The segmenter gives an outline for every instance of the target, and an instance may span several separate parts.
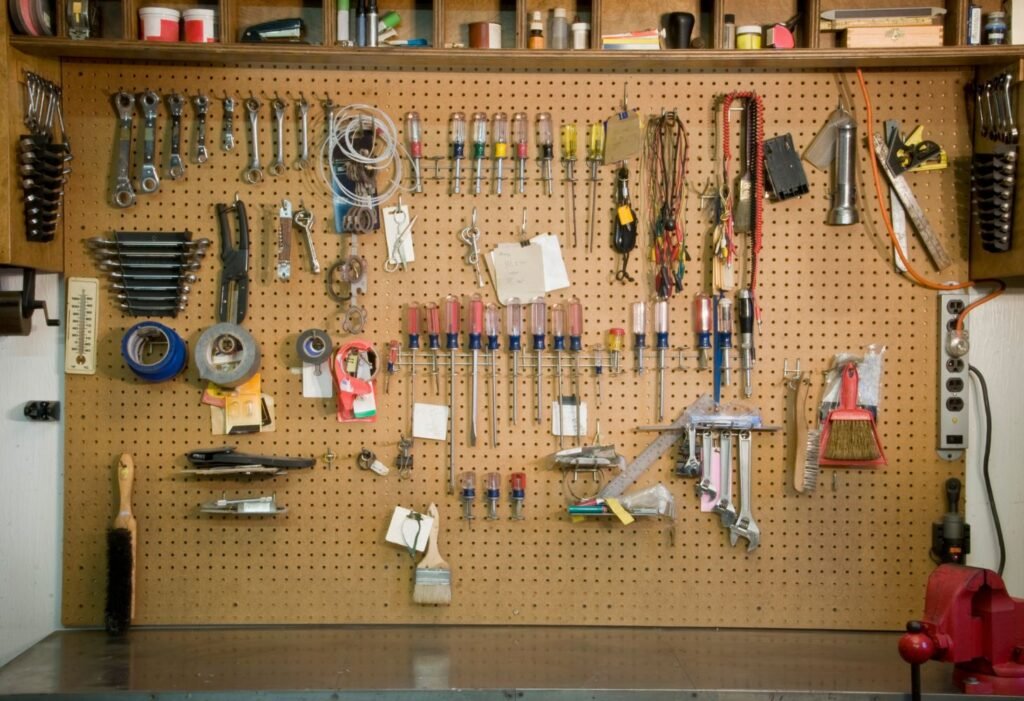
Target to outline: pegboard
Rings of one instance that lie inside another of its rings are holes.
[[[927,573],[931,521],[944,511],[942,481],[963,473],[963,463],[942,463],[935,454],[937,333],[934,295],[895,275],[870,181],[867,149],[858,147],[861,226],[827,227],[828,175],[809,168],[810,194],[766,207],[760,297],[763,313],[753,400],[768,424],[784,424],[783,359],[799,360],[818,379],[834,353],[878,342],[888,345],[879,427],[890,465],[882,470],[824,470],[817,492],[797,495],[784,459],[785,434],[759,434],[754,438],[754,512],[762,530],[762,547],[752,554],[730,546],[716,516],[699,513],[693,481],[675,477],[667,455],[638,484],[665,483],[676,498],[676,522],[646,519],[626,528],[606,521],[569,522],[559,474],[548,465],[558,441],[532,420],[532,377],[519,378],[520,422],[510,426],[508,371],[499,379],[500,444],[467,447],[468,383],[460,373],[457,414],[458,470],[502,473],[526,471],[528,478],[526,521],[511,521],[505,500],[498,521],[461,522],[458,498],[446,494],[446,444],[417,440],[411,480],[358,470],[353,457],[365,446],[392,464],[411,395],[407,374],[394,377],[375,424],[338,424],[334,400],[302,399],[294,343],[301,330],[321,326],[342,342],[338,305],[326,296],[323,277],[311,275],[303,246],[294,244],[292,281],[275,281],[272,220],[283,197],[315,210],[317,249],[326,268],[347,250],[347,242],[328,230],[328,200],[312,176],[292,171],[252,188],[239,180],[247,158],[242,119],[235,120],[240,146],[230,153],[219,151],[220,103],[215,99],[210,120],[211,159],[123,212],[107,205],[116,120],[109,96],[117,90],[206,91],[210,96],[262,94],[261,154],[271,153],[268,92],[378,105],[400,125],[405,111],[416,108],[423,118],[425,155],[446,152],[448,115],[454,110],[551,112],[555,122],[585,124],[614,114],[628,82],[629,104],[646,114],[677,108],[690,132],[689,180],[698,189],[714,170],[712,101],[728,91],[755,89],[764,97],[766,136],[791,132],[799,150],[805,147],[845,91],[863,127],[864,109],[852,75],[826,72],[451,72],[428,70],[333,71],[290,66],[182,67],[81,61],[63,64],[69,130],[76,142],[76,170],[67,190],[67,274],[98,276],[83,240],[115,230],[180,230],[217,240],[214,204],[239,196],[248,204],[253,244],[249,316],[245,323],[262,345],[263,390],[276,398],[278,432],[235,438],[213,437],[195,368],[169,384],[149,385],[136,380],[120,359],[119,341],[136,319],[120,315],[104,291],[97,376],[67,376],[63,621],[69,625],[96,625],[103,617],[106,531],[115,509],[114,462],[121,451],[133,452],[138,470],[134,502],[139,525],[137,624],[380,623],[537,624],[895,629],[919,612]],[[529,208],[529,232],[559,235],[573,288],[585,305],[585,346],[600,344],[608,327],[627,326],[630,304],[651,290],[645,278],[624,286],[611,279],[617,260],[603,234],[593,254],[570,245],[565,196],[546,197],[535,179],[524,196],[449,196],[447,182],[425,181],[425,193],[403,195],[415,216],[416,261],[407,272],[384,273],[384,234],[360,239],[371,266],[366,337],[382,351],[390,339],[403,338],[404,306],[477,291],[457,234],[477,206],[484,250],[517,238],[524,205]],[[949,154],[950,170],[910,176],[911,184],[956,263],[940,280],[965,275],[966,184],[970,138],[962,97],[968,69],[867,73],[876,115],[912,127],[920,121]],[[412,560],[382,538],[394,505],[424,509],[433,500],[442,511],[441,551],[453,568],[453,604],[446,608],[418,607],[411,603]],[[622,376],[604,376],[599,420],[603,439],[631,459],[654,437],[633,428],[655,422],[655,372],[637,377],[627,356]],[[181,476],[186,451],[226,443],[250,452],[319,457],[332,448],[339,460],[264,483]],[[691,299],[705,285],[709,240],[698,197],[691,193],[685,210],[689,264],[683,294],[671,299],[672,346],[694,346]],[[186,314],[168,321],[191,345],[215,320],[219,267],[214,243],[193,287]],[[197,506],[226,492],[245,495],[275,492],[288,514],[262,520],[200,515]],[[667,421],[711,388],[711,374],[692,369],[667,373]],[[611,205],[612,169],[603,168],[597,210],[604,223]],[[439,397],[420,371],[416,399],[446,404],[445,374]],[[581,183],[575,214],[581,233],[586,231],[590,200]],[[487,436],[487,382],[481,382],[481,430]],[[926,256],[911,235],[911,258],[927,270]],[[183,145],[190,151],[195,122],[187,111]],[[289,113],[287,155],[295,155],[294,115]],[[587,374],[583,397],[594,408],[594,382]],[[168,132],[169,116],[161,113],[161,137]],[[540,177],[531,147],[531,177]],[[724,398],[742,395],[735,383]],[[544,395],[555,394],[550,373]]]

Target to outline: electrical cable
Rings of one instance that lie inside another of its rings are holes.
[[[987,278],[973,281],[950,283],[936,283],[926,278],[917,271],[909,261],[896,236],[891,220],[885,207],[881,205],[885,200],[876,157],[869,157],[876,195],[880,204],[879,211],[895,251],[906,269],[906,273],[918,284],[932,290],[943,291],[967,289],[980,283],[994,284],[997,288],[980,299],[966,306],[957,318],[956,327],[957,333],[962,333],[964,320],[971,311],[1001,295],[1006,290],[1006,283],[1001,279]],[[867,117],[867,136],[868,144],[874,144],[873,111],[872,104],[861,69],[857,68],[856,73],[865,102]]]
[[[1004,536],[995,500],[990,474],[990,460],[992,429],[992,415],[987,384],[983,375],[974,365],[968,365],[969,372],[974,376],[980,387],[985,417],[985,444],[982,467],[983,475],[988,503],[991,512],[996,534],[999,552],[999,562],[997,571],[1001,577],[1005,568],[1006,554]]]
[[[682,281],[688,256],[684,249],[685,235],[681,213],[683,206],[683,190],[685,181],[688,139],[684,124],[676,112],[668,112],[650,120],[647,126],[646,152],[649,199],[651,203],[651,229],[653,238],[652,255],[656,268],[655,289],[658,298],[668,298],[675,292],[682,292]]]

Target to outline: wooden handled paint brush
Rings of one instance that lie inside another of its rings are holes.
[[[135,580],[137,525],[132,510],[132,495],[135,469],[132,456],[126,453],[120,456],[117,468],[117,477],[119,493],[119,510],[107,535],[108,551],[108,572],[105,626],[109,633],[118,634],[125,632],[135,615]]]
[[[857,403],[859,384],[859,376],[855,363],[847,363],[842,370],[838,407],[830,412],[822,429],[820,466],[877,467],[887,464],[877,432],[874,416],[870,411],[859,407]]]
[[[427,551],[415,570],[415,582],[413,596],[413,600],[416,604],[439,605],[450,605],[452,597],[451,582],[451,570],[449,565],[441,556],[438,549],[439,521],[439,514],[435,504],[431,504],[427,512],[433,520]]]

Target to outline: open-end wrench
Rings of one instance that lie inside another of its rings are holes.
[[[236,144],[233,128],[234,118],[234,114],[236,106],[236,102],[234,98],[229,96],[225,96],[222,102],[223,110],[223,115],[221,145],[222,150],[226,151],[230,151],[234,149]]]
[[[250,141],[250,161],[242,176],[249,185],[254,185],[263,181],[264,177],[259,155],[259,130],[258,121],[259,111],[262,105],[254,96],[245,100],[245,105]]]
[[[701,433],[702,441],[702,469],[701,480],[697,485],[696,490],[699,497],[706,495],[712,499],[717,498],[717,491],[712,482],[712,467],[713,435],[711,431],[706,430]]]
[[[299,125],[299,155],[293,163],[293,168],[300,171],[308,167],[309,163],[309,119],[308,115],[310,105],[303,95],[296,103],[297,114]]]
[[[728,431],[723,431],[720,435],[719,498],[713,506],[713,511],[720,515],[723,527],[729,528],[736,522],[737,516],[736,508],[732,498],[732,434]]]
[[[193,104],[196,115],[196,131],[194,139],[194,161],[199,164],[205,163],[209,157],[209,153],[206,144],[206,131],[207,117],[209,106],[209,97],[203,94],[199,94],[193,97]]]
[[[313,238],[313,227],[315,219],[314,215],[311,210],[305,208],[304,204],[300,203],[300,207],[295,212],[293,219],[295,226],[302,231],[307,247],[310,259],[311,269],[314,274],[319,274],[321,271],[321,266],[316,253]]]
[[[275,97],[271,103],[272,113],[274,124],[274,136],[275,154],[274,158],[268,167],[268,171],[272,176],[276,177],[282,174],[287,168],[284,159],[284,123],[286,108],[285,102],[280,97]]]
[[[751,552],[759,547],[760,533],[758,526],[752,515],[751,502],[752,498],[751,475],[752,464],[751,441],[751,435],[749,431],[744,431],[739,434],[739,456],[740,488],[741,511],[737,520],[730,528],[730,541],[733,546],[741,536],[748,541],[747,551]]]
[[[160,182],[155,162],[156,152],[156,130],[158,111],[160,100],[159,96],[153,91],[147,91],[137,98],[143,117],[143,159],[140,165],[139,176],[140,191],[147,194],[157,192]]]
[[[185,165],[181,157],[181,120],[183,111],[184,101],[181,95],[176,92],[167,97],[167,104],[171,117],[170,154],[168,164],[167,174],[170,179],[177,180],[185,175]]]

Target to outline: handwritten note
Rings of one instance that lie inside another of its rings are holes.
[[[415,403],[413,409],[413,437],[422,439],[443,441],[447,439],[448,407],[444,405],[436,405],[421,403]]]
[[[545,294],[544,253],[541,247],[534,245],[522,246],[518,244],[501,244],[485,257],[495,284],[497,296],[501,304],[506,305],[513,298],[528,301]]]

